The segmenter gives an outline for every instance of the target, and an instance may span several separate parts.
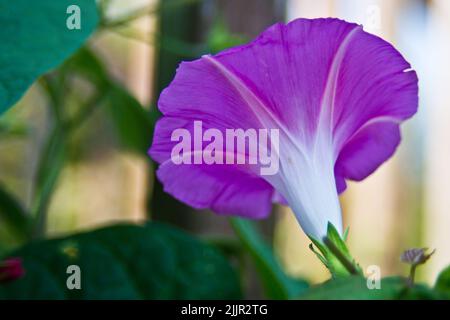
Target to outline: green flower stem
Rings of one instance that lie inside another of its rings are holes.
[[[407,283],[409,287],[413,287],[414,285],[415,279],[415,275],[417,266],[418,265],[414,264],[412,266],[411,264],[410,272],[409,276],[407,280]]]

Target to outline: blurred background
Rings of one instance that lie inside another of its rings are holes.
[[[150,219],[169,222],[204,237],[231,237],[233,233],[226,217],[193,210],[164,193],[160,184],[154,178],[154,166],[145,153],[150,144],[153,121],[158,115],[155,105],[160,92],[171,81],[179,61],[194,59],[205,53],[218,51],[250,40],[273,23],[298,18],[335,17],[363,24],[366,31],[376,34],[394,44],[419,74],[420,105],[418,114],[402,127],[403,141],[394,157],[362,183],[351,183],[341,198],[345,225],[350,227],[349,247],[362,266],[379,265],[383,276],[399,273],[407,275],[407,267],[398,261],[402,251],[411,247],[436,248],[436,253],[419,274],[420,280],[432,283],[440,270],[450,263],[450,89],[450,2],[446,0],[165,0],[141,0],[125,1],[103,0],[98,2],[102,17],[99,29],[90,40],[89,44],[61,67],[39,80],[19,103],[0,119],[0,200],[23,208],[38,221],[32,232],[32,238],[62,235],[119,221],[139,221]],[[260,222],[260,226],[288,273],[317,282],[327,279],[328,274],[308,247],[309,241],[303,234],[289,209],[279,206],[269,219]],[[4,253],[27,240],[5,221],[0,221],[0,253]],[[61,125],[68,118],[70,126]]]

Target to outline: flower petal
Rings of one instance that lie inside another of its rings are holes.
[[[361,128],[346,144],[341,151],[335,167],[335,174],[343,179],[343,177],[354,180],[359,181],[364,179],[395,152],[396,148],[400,142],[400,131],[397,123],[390,121],[381,121],[377,122],[373,122]],[[366,156],[370,154],[370,159]]]
[[[334,103],[333,110],[333,129],[334,143],[338,152],[350,137],[362,127],[368,123],[375,121],[387,121],[399,123],[415,114],[418,106],[418,90],[416,73],[410,69],[410,65],[392,45],[373,35],[360,31],[354,35],[341,64],[333,99]]]
[[[164,190],[178,199],[198,209],[210,209],[220,214],[231,214],[254,219],[263,218],[267,217],[270,213],[272,205],[273,189],[267,182],[257,176],[251,175],[241,169],[240,167],[211,165],[175,165],[171,161],[167,161],[160,166],[157,172],[157,175],[160,181],[164,181]]]

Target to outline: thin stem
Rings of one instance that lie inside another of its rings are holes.
[[[34,218],[32,238],[39,238],[45,233],[46,215],[51,198],[65,161],[65,135],[59,125],[55,125],[50,134],[41,158],[39,162],[39,166],[37,178],[37,188],[34,205],[33,206]]]
[[[59,81],[55,81],[54,77],[47,75],[40,78],[39,82],[44,89],[49,99],[49,106],[52,113],[54,123],[49,133],[39,160],[35,184],[35,193],[32,205],[33,221],[31,238],[39,238],[45,233],[46,215],[49,203],[64,162],[64,157],[65,135],[63,123],[64,122],[60,106],[63,102],[62,89],[65,88],[65,75],[59,75]]]
[[[415,264],[411,265],[410,273],[408,279],[408,286],[412,287],[414,286],[415,276],[417,266],[418,265]]]

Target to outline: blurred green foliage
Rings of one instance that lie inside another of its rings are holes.
[[[380,289],[368,289],[367,280],[360,276],[349,276],[349,277],[333,279],[319,285],[311,287],[311,288],[298,297],[298,299],[311,300],[323,299],[326,300],[391,300],[418,299],[442,299],[446,297],[441,292],[431,289],[426,286],[421,284],[409,287],[405,278],[397,277],[390,277],[382,279]]]
[[[225,49],[239,45],[243,44],[247,41],[246,37],[236,34],[231,33],[222,19],[219,18],[214,21],[214,23],[208,35],[207,40],[207,45],[211,53],[216,53]]]
[[[298,279],[290,277],[285,273],[275,257],[271,248],[263,239],[252,222],[248,220],[240,218],[232,218],[230,221],[235,232],[245,249],[251,256],[264,287],[267,297],[273,299],[291,299],[297,297],[309,287],[308,283],[302,279]]]
[[[242,298],[238,276],[225,258],[214,248],[201,242],[181,231],[170,226],[156,223],[149,223],[143,226],[127,225],[118,225],[68,237],[31,243],[10,255],[22,258],[26,272],[24,277],[13,282],[0,285],[0,298],[5,299],[237,299]],[[66,270],[69,265],[78,265],[81,271],[81,290],[69,290],[66,286],[67,275]]]
[[[81,46],[98,25],[98,18],[95,0],[83,0],[73,1],[63,0],[59,1],[45,0],[37,2],[22,0],[12,2],[0,0],[0,20],[2,27],[0,31],[0,37],[2,44],[0,55],[0,114],[13,105],[23,94],[28,87],[42,74],[59,65]],[[37,176],[36,188],[37,190],[33,209],[37,213],[33,216],[25,211],[16,199],[3,189],[1,193],[0,221],[6,221],[21,239],[30,234],[29,229],[35,218],[37,226],[43,224],[43,213],[60,170],[62,161],[62,145],[58,142],[65,136],[58,123],[54,129],[46,146]],[[73,4],[78,5],[83,14],[83,27],[78,30],[69,30],[66,25],[67,14],[66,9]],[[62,94],[61,87],[47,86],[49,96],[54,106],[60,103]]]
[[[142,155],[146,155],[150,145],[154,125],[159,115],[158,110],[153,106],[149,112],[138,102],[136,98],[117,81],[110,76],[105,66],[97,55],[87,47],[83,47],[70,59],[62,66],[61,71],[67,74],[78,75],[87,80],[95,87],[95,96],[103,98],[97,103],[102,105],[106,110],[106,114],[110,115],[112,121],[114,125],[119,139],[123,147],[129,151],[136,152]],[[77,126],[82,119],[76,118],[71,121],[72,126]]]

